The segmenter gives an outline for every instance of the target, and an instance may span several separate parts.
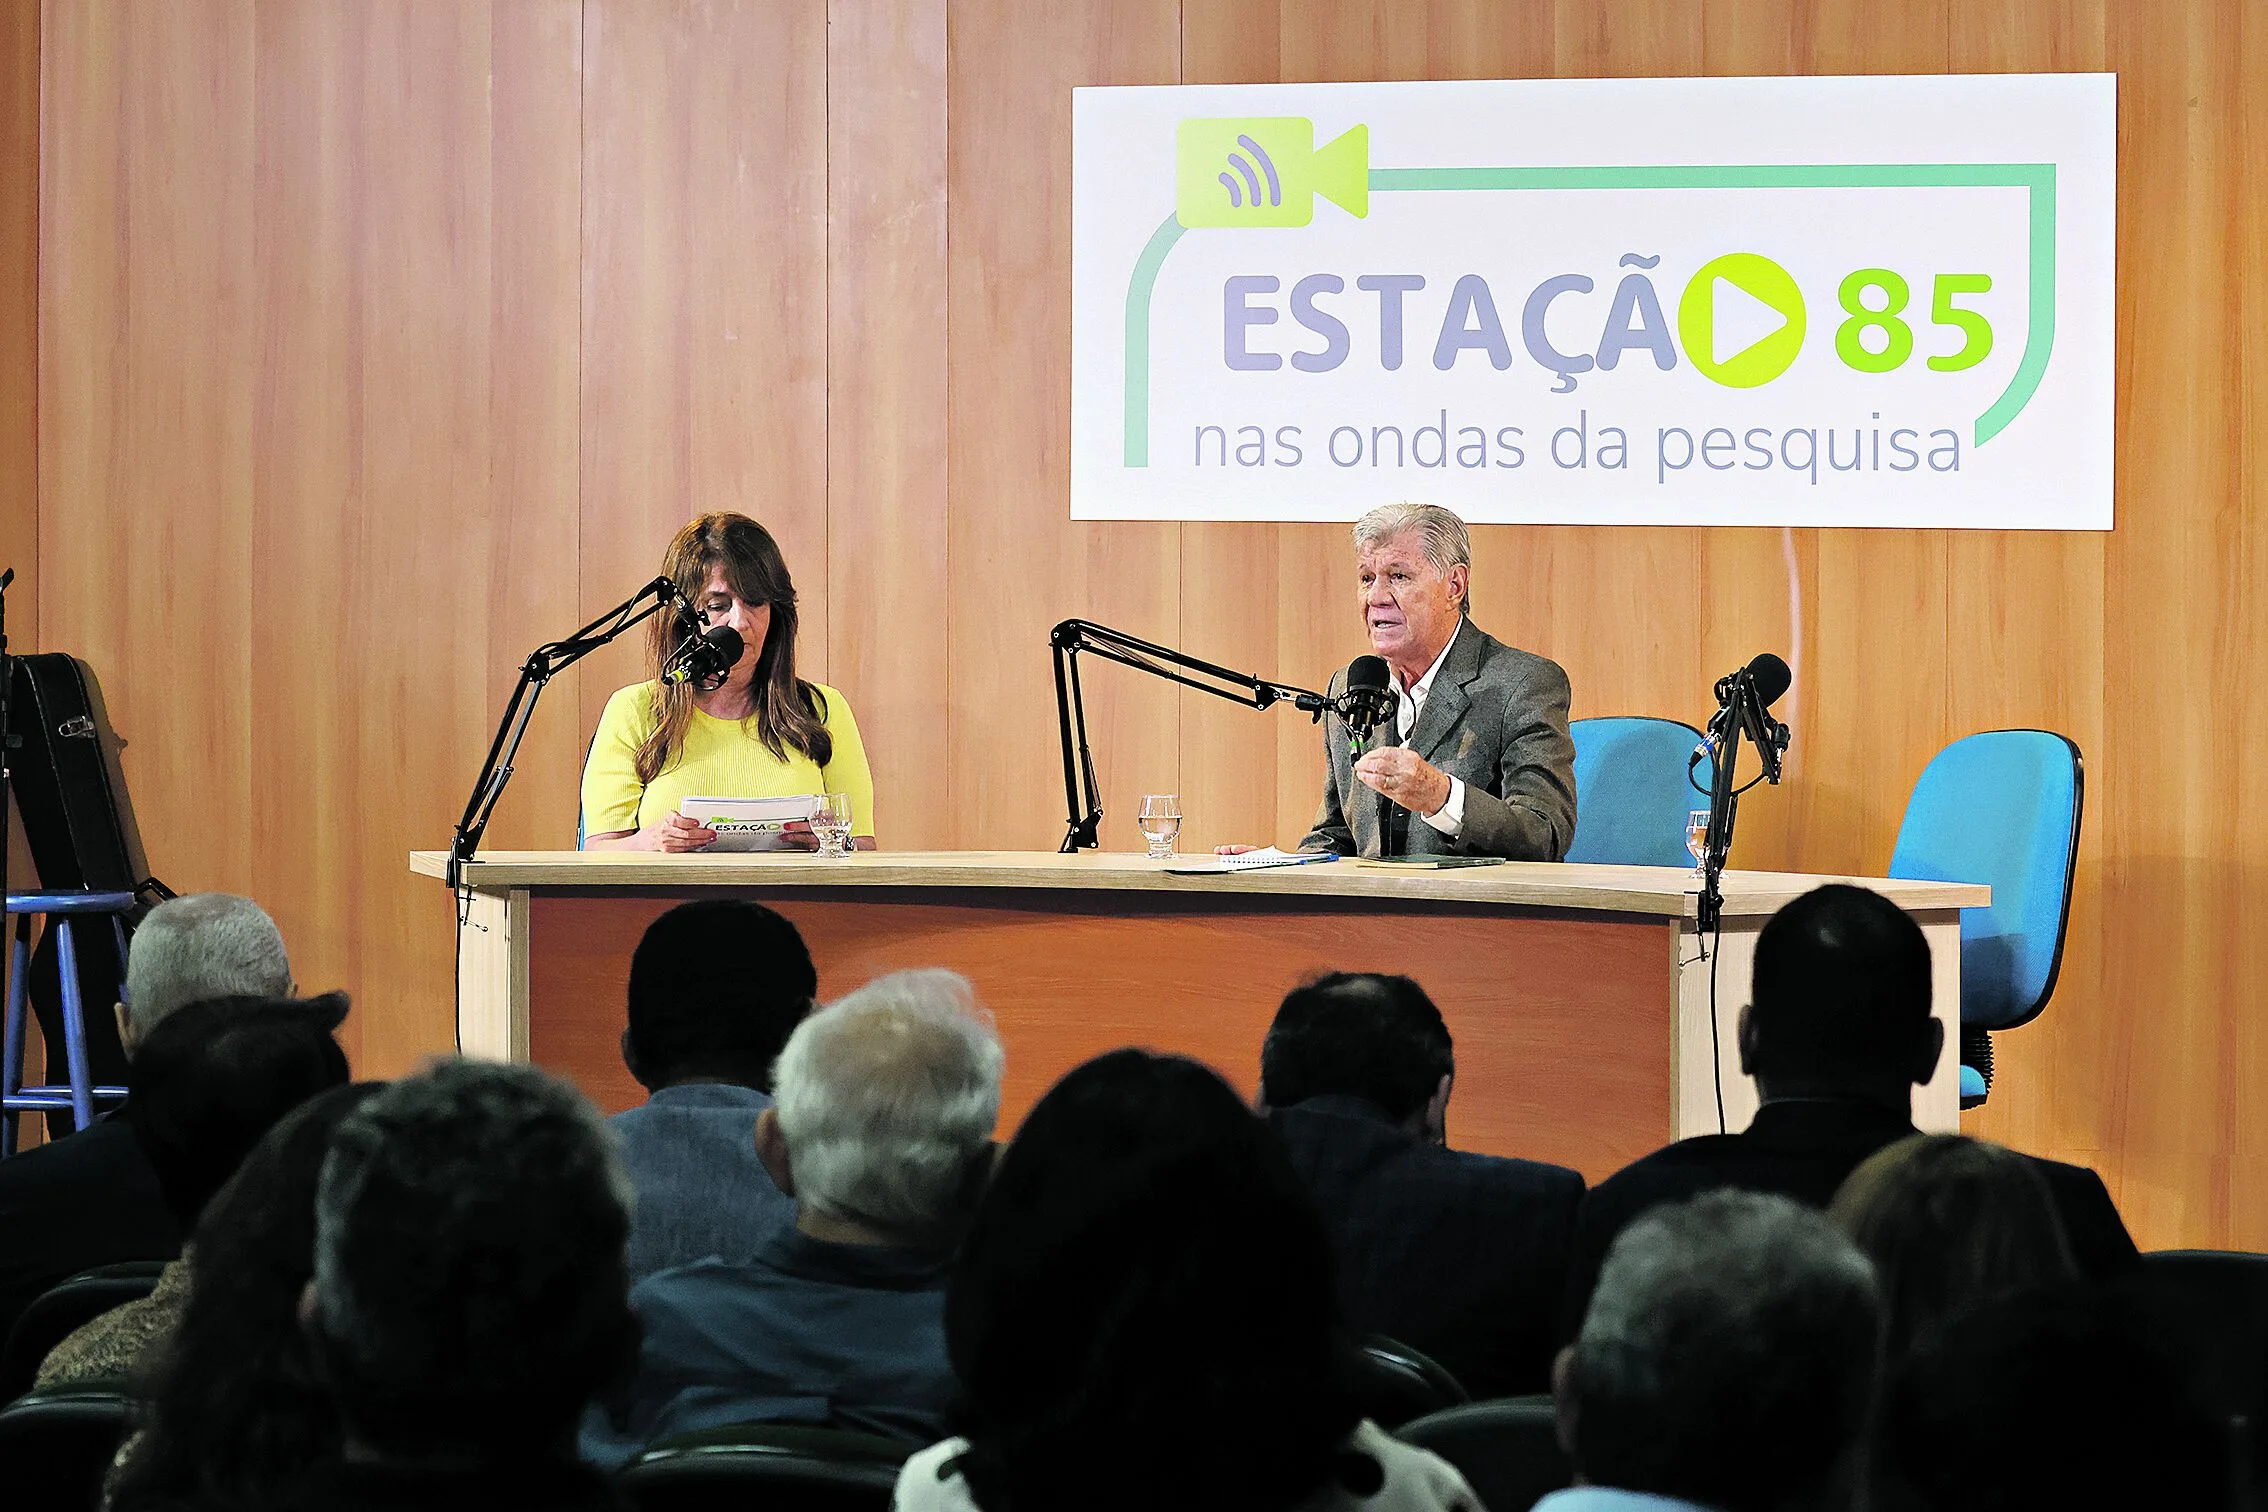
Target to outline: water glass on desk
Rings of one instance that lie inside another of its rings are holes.
[[[851,797],[849,793],[824,793],[814,809],[809,822],[819,842],[818,855],[825,857],[844,857],[850,853],[850,834],[854,817]]]
[[[1174,845],[1182,824],[1177,796],[1172,794],[1149,794],[1142,797],[1136,821],[1147,843],[1149,859],[1170,859],[1174,854]]]

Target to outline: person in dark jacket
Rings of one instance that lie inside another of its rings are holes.
[[[1651,1207],[1724,1187],[1778,1193],[1823,1209],[1856,1166],[1881,1148],[1917,1133],[1911,1118],[1911,1090],[1931,1077],[1942,1047],[1943,1025],[1932,1016],[1931,950],[1919,926],[1892,902],[1866,888],[1830,883],[1782,907],[1760,933],[1754,959],[1751,1001],[1741,1012],[1738,1033],[1741,1068],[1756,1079],[1762,1104],[1746,1131],[1688,1138],[1642,1158],[1599,1185],[1583,1200],[1562,1323],[1571,1330],[1580,1319],[1608,1248],[1623,1228]],[[2081,1276],[2108,1279],[2138,1266],[2138,1251],[2099,1177],[2089,1169],[2035,1158],[2033,1162],[2049,1189]]]
[[[1385,1334],[1436,1359],[1476,1397],[1547,1391],[1557,1309],[1584,1182],[1579,1173],[1556,1165],[1455,1151],[1446,1144],[1447,1107],[1454,1079],[1453,1043],[1440,1013],[1419,984],[1405,976],[1335,973],[1291,992],[1278,1011],[1261,1053],[1261,1098],[1296,1170],[1319,1202],[1337,1256],[1341,1307],[1355,1329]]]
[[[122,1108],[71,1135],[0,1161],[0,1340],[37,1296],[80,1271],[120,1262],[173,1259],[185,1237]],[[132,1056],[163,1019],[186,1005],[223,998],[275,998],[293,994],[293,975],[280,934],[270,917],[248,898],[205,892],[159,903],[133,932],[126,972],[126,1001],[116,1007],[121,1042],[129,1058],[128,1087],[133,1087]]]

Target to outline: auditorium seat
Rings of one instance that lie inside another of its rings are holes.
[[[47,1512],[95,1512],[100,1505],[102,1482],[127,1431],[131,1402],[115,1391],[64,1390],[26,1395],[0,1409],[0,1464],[8,1506]]]
[[[1388,1432],[1415,1418],[1470,1400],[1467,1392],[1449,1371],[1425,1354],[1384,1335],[1370,1333],[1357,1339],[1350,1363],[1350,1383],[1363,1414]]]
[[[2041,730],[1994,730],[1965,737],[1945,747],[1926,765],[1910,796],[1886,875],[1895,878],[1986,883],[1994,890],[1990,907],[1961,910],[1961,1105],[1973,1107],[1989,1096],[1993,1077],[1991,1033],[2026,1024],[2045,1008],[2057,980],[2065,936],[2083,809],[2083,763],[2078,746],[2063,735]]]
[[[2268,1254],[2216,1250],[2147,1251],[2142,1258],[2144,1284],[2206,1404],[2231,1423],[2237,1447],[2232,1468],[2242,1484],[2261,1485],[2263,1439],[2268,1439]]]
[[[30,1391],[39,1368],[49,1352],[80,1326],[120,1305],[146,1297],[154,1290],[165,1261],[134,1261],[93,1268],[64,1280],[36,1298],[17,1320],[0,1351],[0,1403]]]
[[[617,1476],[618,1489],[637,1512],[734,1512],[761,1508],[765,1512],[888,1512],[900,1466],[920,1446],[867,1434],[798,1425],[749,1424],[706,1430],[665,1440],[635,1460]]]
[[[1527,1512],[1541,1497],[1572,1484],[1572,1466],[1558,1442],[1554,1408],[1549,1397],[1524,1397],[1481,1401],[1437,1411],[1404,1425],[1395,1435],[1403,1441],[1435,1453],[1458,1469],[1490,1512]]]
[[[1688,812],[1706,806],[1714,768],[1704,759],[1689,774],[1687,763],[1702,737],[1699,731],[1679,721],[1647,716],[1616,716],[1574,720],[1569,726],[1575,749],[1576,827],[1565,861],[1579,863],[1690,866],[1693,862],[1684,842]]]

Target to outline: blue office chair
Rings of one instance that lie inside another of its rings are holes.
[[[1577,800],[1577,828],[1565,858],[1568,862],[1692,867],[1685,842],[1686,817],[1691,810],[1706,807],[1714,766],[1705,758],[1688,773],[1688,760],[1702,739],[1701,732],[1677,720],[1643,716],[1580,718],[1569,725],[1575,748],[1574,772]]]
[[[1989,883],[1994,893],[1990,906],[1963,910],[1961,921],[1961,1104],[1965,1109],[1985,1102],[1992,1082],[1991,1032],[2021,1026],[2042,1012],[2056,984],[2065,937],[2083,810],[2083,764],[2079,747],[2064,735],[2040,730],[1998,730],[1968,736],[1947,746],[1928,762],[1909,799],[1887,874],[1896,878]]]

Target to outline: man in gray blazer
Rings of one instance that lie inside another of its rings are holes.
[[[1576,817],[1568,676],[1549,659],[1504,645],[1473,625],[1467,615],[1471,552],[1466,527],[1456,515],[1438,506],[1400,502],[1372,510],[1354,527],[1361,606],[1373,649],[1390,666],[1397,707],[1393,721],[1372,731],[1351,730],[1335,713],[1323,721],[1328,774],[1316,821],[1301,846],[1369,857],[1426,854],[1495,856],[1518,860],[1558,860],[1572,841]],[[1344,691],[1344,671],[1330,682],[1334,697]]]

